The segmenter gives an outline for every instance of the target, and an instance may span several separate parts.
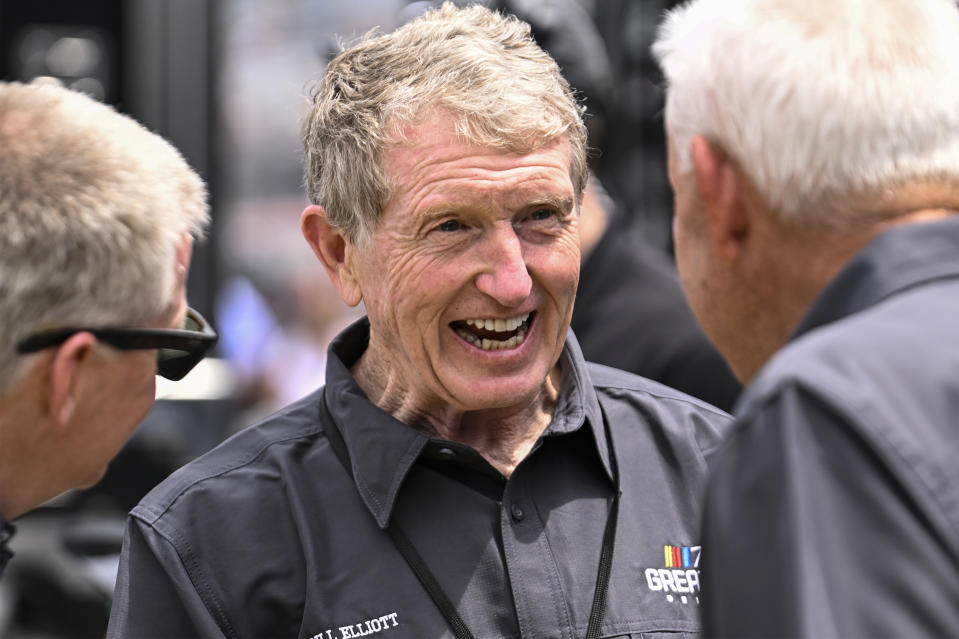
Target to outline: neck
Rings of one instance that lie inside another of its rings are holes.
[[[20,516],[59,494],[64,489],[57,486],[58,479],[58,463],[53,454],[56,429],[48,413],[42,411],[45,387],[41,382],[45,367],[35,364],[14,386],[7,389],[0,397],[0,513],[8,521]]]
[[[434,436],[469,445],[480,453],[489,463],[506,477],[510,476],[517,466],[529,453],[536,442],[551,422],[557,398],[560,377],[559,368],[555,367],[539,395],[527,403],[515,407],[464,412],[446,415],[446,419],[436,419],[431,415],[423,415],[427,419],[417,421],[420,428]]]
[[[537,395],[515,406],[467,410],[453,406],[441,400],[425,401],[364,354],[351,369],[355,379],[372,403],[392,415],[398,420],[431,436],[467,445],[475,449],[505,477],[509,477],[516,467],[526,456],[552,419],[561,377],[560,368],[556,366]]]
[[[41,465],[35,458],[32,465],[28,463],[34,456],[30,449],[29,442],[22,431],[22,425],[34,425],[10,405],[12,399],[9,395],[0,400],[0,477],[0,514],[5,520],[9,521],[21,515],[33,506],[29,493],[36,485],[33,473],[34,468]]]
[[[753,281],[760,283],[756,290],[756,331],[740,343],[740,356],[734,366],[736,374],[744,383],[750,381],[773,355],[786,344],[802,319],[828,284],[833,280],[852,258],[880,233],[894,226],[936,220],[956,213],[941,209],[920,209],[886,221],[840,231],[817,228],[803,228],[793,225],[780,225],[763,241],[775,255],[768,255],[756,262],[756,268],[765,270],[763,277],[754,277]]]

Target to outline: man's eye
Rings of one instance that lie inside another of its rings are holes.
[[[437,228],[439,231],[446,232],[454,232],[459,230],[463,227],[460,222],[456,220],[448,220],[441,223]]]
[[[534,221],[540,221],[548,219],[554,215],[554,210],[547,208],[542,208],[533,211],[530,216],[530,219]]]

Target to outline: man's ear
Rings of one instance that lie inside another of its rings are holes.
[[[74,413],[80,388],[79,380],[84,369],[92,357],[96,344],[96,339],[91,333],[81,332],[70,337],[57,348],[50,363],[50,388],[48,409],[51,417],[58,426],[63,427],[69,423]]]
[[[362,299],[362,292],[353,264],[354,247],[341,231],[329,224],[324,207],[316,205],[308,205],[301,214],[301,230],[304,237],[325,268],[330,278],[344,301],[350,306],[357,306]]]
[[[697,186],[703,202],[707,227],[710,239],[721,255],[730,260],[736,260],[740,255],[744,242],[748,237],[750,228],[749,217],[744,196],[745,190],[742,177],[734,164],[721,148],[711,143],[701,136],[694,136],[690,143],[691,158]]]

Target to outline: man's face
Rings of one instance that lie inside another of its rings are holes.
[[[369,244],[356,248],[353,267],[372,326],[371,342],[365,358],[388,382],[387,391],[420,412],[508,408],[532,401],[546,389],[546,379],[558,360],[570,320],[579,273],[578,214],[571,177],[568,145],[565,138],[522,156],[464,144],[453,137],[448,120],[436,115],[429,122],[405,129],[410,143],[395,146],[385,154],[385,168],[396,186]]]

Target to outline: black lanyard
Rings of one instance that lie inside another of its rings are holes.
[[[598,639],[600,630],[605,614],[617,523],[620,492],[618,468],[607,418],[603,410],[603,419],[615,483],[615,489],[604,532],[595,590],[585,639]],[[458,639],[475,639],[473,635],[412,543],[392,517],[385,528],[395,546],[424,587]],[[341,434],[329,411],[324,390],[321,405],[321,422],[334,453],[349,475],[355,481],[348,451]]]

